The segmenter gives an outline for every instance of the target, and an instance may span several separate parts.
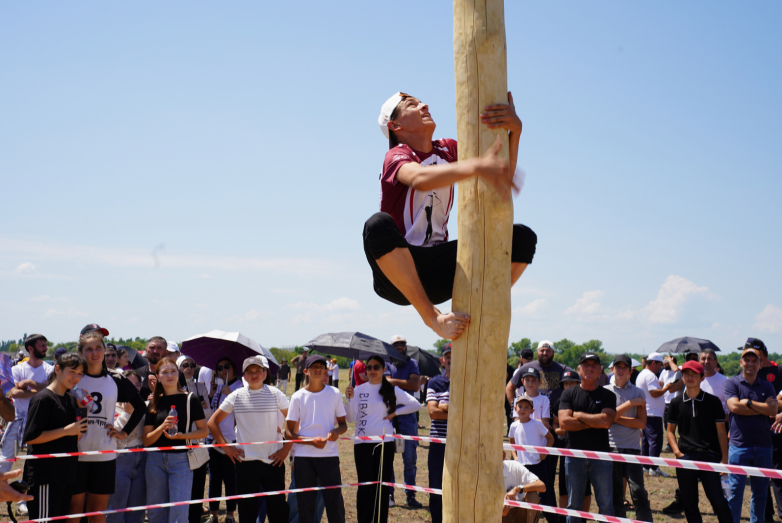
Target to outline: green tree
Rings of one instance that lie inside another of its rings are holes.
[[[582,344],[576,344],[570,340],[565,339],[555,343],[555,361],[574,369],[578,366],[578,361],[581,355],[586,352],[593,352],[599,355],[602,364],[606,366],[612,361],[612,356],[606,353],[600,340],[590,340]]]
[[[518,359],[522,350],[527,349],[531,349],[532,343],[529,338],[523,338],[516,342],[511,343],[508,351],[510,355],[514,355]]]
[[[450,342],[450,340],[444,339],[438,339],[433,345],[435,348],[438,354],[441,354],[442,350],[442,349],[446,344]]]

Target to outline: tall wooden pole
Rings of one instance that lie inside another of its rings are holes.
[[[510,198],[500,198],[492,187],[477,178],[459,183],[458,240],[457,266],[453,296],[453,310],[470,314],[470,327],[453,344],[448,426],[443,489],[443,523],[498,523],[501,517],[504,483],[501,463],[504,410],[504,392],[510,319],[511,260],[513,207]],[[454,40],[457,129],[459,162],[483,154],[500,134],[503,141],[502,152],[507,159],[508,139],[505,130],[490,130],[480,123],[480,114],[485,106],[495,103],[507,103],[507,65],[503,0],[454,0]]]

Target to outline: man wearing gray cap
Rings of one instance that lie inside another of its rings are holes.
[[[457,339],[471,321],[467,315],[456,312],[443,314],[434,305],[451,299],[456,268],[456,241],[449,241],[448,222],[457,182],[477,177],[494,186],[499,193],[510,197],[511,187],[521,188],[521,173],[514,185],[518,148],[523,124],[515,112],[512,96],[508,93],[508,103],[487,106],[481,116],[482,123],[491,129],[506,129],[509,141],[508,162],[500,155],[501,143],[500,138],[480,157],[458,162],[457,141],[450,139],[432,140],[436,126],[427,104],[412,96],[398,91],[382,105],[378,123],[389,145],[380,178],[381,190],[380,212],[372,216],[365,224],[363,236],[365,253],[373,273],[375,291],[380,297],[399,305],[413,305],[425,323],[442,338]],[[534,257],[537,238],[532,230],[522,225],[514,225],[511,257],[511,280],[514,284]]]
[[[272,441],[277,440],[278,414],[287,415],[289,403],[285,395],[279,389],[263,384],[269,371],[268,359],[263,356],[255,356],[245,359],[242,367],[247,386],[241,387],[229,394],[209,420],[208,426],[217,444],[227,443],[219,425],[231,412],[235,414],[237,443]],[[280,442],[275,444],[247,445],[240,447],[223,447],[223,451],[236,465],[237,493],[242,494],[285,490],[285,461],[293,444]],[[289,507],[283,494],[266,497],[267,511],[270,523],[288,523]],[[238,499],[239,521],[256,521],[259,509],[259,497]]]

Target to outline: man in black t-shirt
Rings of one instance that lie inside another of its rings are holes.
[[[685,387],[684,393],[671,401],[670,405],[667,429],[667,439],[677,459],[698,461],[728,463],[728,449],[725,416],[721,401],[717,397],[700,390],[700,384],[705,374],[702,365],[695,361],[688,361],[682,367],[682,377]],[[686,516],[688,523],[703,523],[698,504],[698,483],[699,479],[716,515],[720,523],[733,523],[729,505],[723,494],[718,473],[707,471],[679,468],[676,475]],[[678,427],[679,437],[678,444],[674,435]]]
[[[609,452],[610,448],[608,430],[616,416],[616,396],[610,391],[598,385],[598,379],[602,371],[599,355],[587,351],[579,359],[578,371],[581,378],[580,385],[566,390],[562,393],[558,412],[560,427],[567,431],[568,448],[574,449]],[[613,515],[613,499],[612,486],[613,464],[608,461],[567,457],[565,461],[565,466],[568,482],[569,509],[577,510],[581,509],[586,489],[587,479],[591,481],[600,515]],[[567,523],[581,523],[581,518],[567,516]]]

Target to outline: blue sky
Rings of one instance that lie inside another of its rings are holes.
[[[360,237],[363,221],[378,209],[378,175],[386,147],[376,124],[380,104],[398,89],[426,100],[438,125],[436,137],[455,137],[451,2],[236,2],[85,3],[4,3],[0,9],[0,188],[0,339],[39,331],[56,340],[73,340],[86,322],[98,322],[119,337],[162,335],[177,340],[214,329],[239,330],[269,347],[300,344],[325,331],[359,330],[384,339],[401,332],[412,343],[428,348],[437,337],[420,323],[413,309],[390,305],[374,295]],[[524,128],[519,164],[528,175],[524,191],[515,201],[515,219],[538,232],[536,259],[512,292],[511,339],[602,339],[609,352],[649,352],[671,338],[687,335],[709,338],[727,352],[754,335],[782,353],[782,279],[777,275],[781,249],[782,141],[782,4],[775,2],[533,2],[506,2],[509,81]]]

